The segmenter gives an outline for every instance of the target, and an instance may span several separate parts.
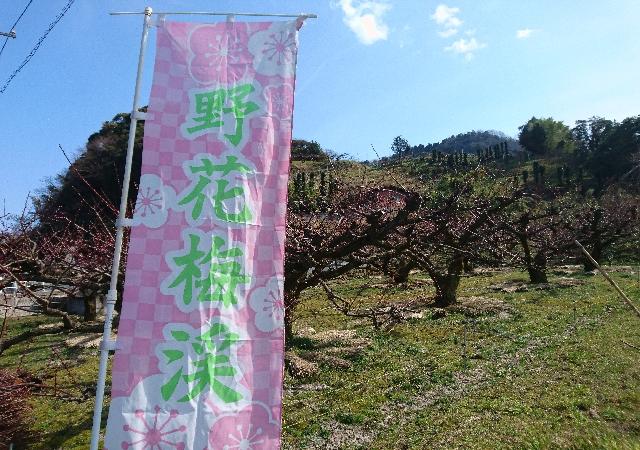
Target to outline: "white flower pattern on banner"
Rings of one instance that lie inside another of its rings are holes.
[[[161,450],[167,449],[185,450],[186,447],[184,442],[176,442],[174,438],[182,436],[188,428],[183,424],[178,425],[180,415],[178,410],[172,409],[167,415],[157,404],[152,414],[148,415],[142,410],[136,410],[134,415],[135,419],[123,426],[123,431],[128,434],[128,439],[121,443],[121,449],[145,449],[148,447],[151,449],[157,448]]]
[[[222,82],[235,83],[246,75],[247,68],[251,63],[251,56],[247,51],[246,44],[246,27],[241,24],[234,24],[233,28],[222,34],[218,31],[216,26],[206,25],[197,27],[189,35],[189,47],[191,54],[189,62],[189,72],[192,79],[199,83],[207,85]]]
[[[269,86],[265,88],[265,97],[267,100],[269,114],[282,120],[287,120],[291,118],[293,111],[293,103],[294,91],[292,86],[288,84],[284,84],[279,86]]]
[[[174,206],[175,198],[175,191],[169,186],[165,186],[160,178],[154,174],[143,174],[140,179],[140,183],[132,220],[133,225],[144,225],[150,228],[159,228],[166,222],[168,215],[169,209]]]
[[[283,77],[289,77],[293,75],[295,68],[295,61],[297,49],[297,40],[296,35],[295,22],[275,22],[266,30],[255,33],[249,40],[249,51],[254,55],[254,67],[257,73],[269,76],[279,75]]]
[[[259,331],[270,332],[283,327],[285,310],[282,292],[282,281],[276,277],[270,279],[266,286],[256,288],[250,295],[249,300],[249,305],[255,313],[255,324]]]
[[[262,439],[260,435],[264,432],[261,427],[255,427],[251,424],[247,424],[247,428],[245,432],[243,425],[239,423],[236,427],[237,436],[234,431],[228,435],[231,444],[226,444],[224,447],[225,450],[238,449],[252,449],[264,443],[264,439]]]
[[[145,450],[152,448],[156,450],[182,450],[203,448],[206,444],[208,437],[208,433],[197,433],[197,428],[209,430],[211,418],[201,414],[197,414],[193,403],[184,403],[174,402],[169,404],[161,398],[159,386],[164,382],[164,374],[157,374],[146,378],[136,385],[129,396],[113,398],[110,406],[109,419],[104,442],[104,450],[110,449]],[[234,408],[228,412],[238,410]],[[155,442],[155,446],[149,445]]]
[[[274,443],[278,438],[281,430],[278,422],[274,420],[268,407],[261,402],[251,402],[233,414],[224,414],[217,416],[209,432],[209,449],[228,450],[268,450],[274,448]]]

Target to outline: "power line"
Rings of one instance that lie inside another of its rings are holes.
[[[4,93],[6,89],[10,83],[13,79],[31,59],[35,54],[41,45],[48,35],[57,24],[62,18],[66,14],[73,4],[75,0],[69,0],[61,11],[51,23],[48,28],[40,38],[34,47],[29,54],[25,59],[20,65],[11,75],[0,90],[0,93]]]
[[[19,16],[14,23],[10,28],[9,31],[12,32],[27,10],[33,1],[34,0],[29,0],[29,1]],[[9,37],[10,36],[7,36],[2,46],[2,48],[0,48],[0,56],[1,56],[8,41]]]

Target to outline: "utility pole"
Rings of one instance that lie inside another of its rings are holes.
[[[11,30],[10,32],[1,32],[0,30],[0,36],[4,36],[10,38],[16,38],[16,35],[15,30]]]

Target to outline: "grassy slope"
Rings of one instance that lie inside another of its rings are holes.
[[[399,326],[389,333],[375,331],[367,324],[332,313],[319,291],[309,291],[299,313],[298,329],[311,326],[318,331],[341,328],[355,329],[360,336],[371,339],[372,345],[345,370],[323,366],[316,376],[298,381],[287,377],[284,416],[284,448],[601,448],[640,448],[640,352],[622,344],[621,340],[640,345],[639,320],[619,302],[601,277],[586,278],[587,284],[567,289],[506,294],[487,291],[487,285],[507,279],[523,278],[522,273],[465,278],[461,295],[483,295],[502,299],[514,307],[511,318],[479,317],[472,321],[457,313],[439,319],[421,318]],[[92,402],[73,403],[37,396],[33,403],[33,449],[85,449],[89,434]],[[71,377],[90,387],[97,371],[96,350],[68,350],[61,336],[52,336],[12,348],[0,357],[0,366],[51,372],[55,360],[69,360],[69,370],[59,367],[56,383],[64,387]],[[387,297],[397,302],[429,295],[430,287],[416,284],[414,289],[390,291]],[[347,296],[362,284],[372,285],[381,281],[363,278],[340,282],[335,288]],[[640,285],[628,275],[616,274],[616,278],[632,298],[640,298]],[[45,319],[20,319],[10,324],[11,334]],[[377,288],[364,290],[364,298],[375,296]],[[463,358],[462,346],[465,333],[467,358]]]
[[[374,339],[373,347],[348,371],[325,369],[314,381],[328,387],[320,392],[301,393],[285,398],[285,440],[288,448],[331,447],[355,448],[348,437],[365,436],[360,448],[640,448],[640,357],[637,351],[622,344],[621,340],[640,342],[638,319],[619,303],[599,277],[580,287],[553,291],[495,295],[487,293],[485,286],[509,275],[491,278],[477,277],[466,280],[462,290],[465,295],[489,295],[502,298],[514,306],[517,313],[510,320],[479,319],[467,326],[467,362],[462,358],[463,316],[455,315],[436,320],[423,319],[398,327],[389,335],[359,330]],[[308,304],[318,307],[315,319],[308,318],[305,324],[320,328],[317,317],[323,304],[320,299],[309,298]],[[637,299],[640,293],[637,283],[625,282],[625,288]],[[329,318],[324,327],[335,327]]]

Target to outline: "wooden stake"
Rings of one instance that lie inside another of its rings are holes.
[[[582,245],[578,240],[574,240],[574,242],[580,249],[583,253],[592,263],[600,272],[605,278],[616,290],[627,304],[634,310],[636,314],[640,317],[640,310],[629,298],[620,288],[617,284],[602,268],[593,258],[589,253]]]

